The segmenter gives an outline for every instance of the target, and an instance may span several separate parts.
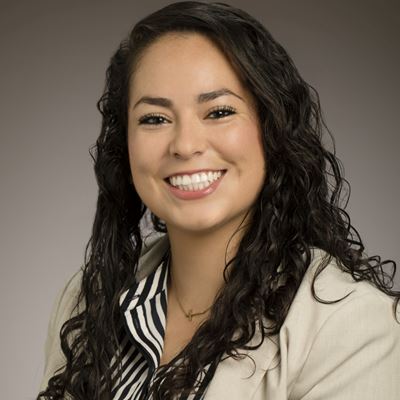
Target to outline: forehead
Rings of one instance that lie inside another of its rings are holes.
[[[132,75],[130,93],[131,100],[144,94],[153,94],[161,92],[166,95],[173,96],[177,91],[204,92],[223,86],[244,93],[245,89],[241,83],[240,78],[226,56],[210,38],[196,33],[168,33],[159,38],[144,51]]]

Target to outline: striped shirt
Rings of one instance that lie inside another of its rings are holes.
[[[169,250],[158,267],[146,277],[135,284],[120,297],[120,306],[123,317],[123,322],[119,332],[120,354],[113,358],[111,367],[113,371],[113,385],[112,396],[113,400],[125,400],[148,399],[148,388],[157,375],[157,371],[163,350],[167,310],[167,282],[169,271]],[[209,363],[196,379],[201,383],[201,388],[206,388],[214,373],[216,367],[215,363]],[[188,397],[179,397],[183,399],[202,400],[204,395],[192,394]]]

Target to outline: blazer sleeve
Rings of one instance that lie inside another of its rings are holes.
[[[370,293],[355,298],[347,302],[337,309],[327,320],[320,329],[314,340],[306,361],[296,383],[296,393],[289,399],[304,400],[352,400],[356,399],[371,400],[381,399],[390,400],[398,400],[400,396],[400,325],[394,318],[392,298]]]
[[[65,357],[61,349],[60,333],[62,326],[79,308],[76,308],[82,276],[82,270],[80,270],[74,274],[63,288],[58,294],[53,305],[49,321],[47,334],[44,351],[45,355],[45,364],[43,376],[40,387],[40,392],[46,389],[49,380],[55,373],[58,369],[65,367]]]

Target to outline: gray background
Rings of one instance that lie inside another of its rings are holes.
[[[43,349],[49,315],[56,294],[83,261],[84,248],[90,234],[95,208],[97,190],[88,149],[99,133],[100,117],[95,106],[103,87],[106,66],[112,53],[135,21],[169,2],[148,0],[142,4],[132,1],[22,1],[1,1],[0,18],[0,104],[1,250],[0,310],[1,330],[1,397],[5,399],[33,399],[37,393],[43,367]],[[398,43],[400,35],[399,6],[397,1],[366,1],[277,0],[264,2],[234,1],[229,3],[243,8],[261,20],[290,53],[304,78],[319,91],[326,121],[336,139],[337,153],[345,167],[345,175],[353,187],[348,208],[353,224],[360,232],[370,255],[379,253],[385,259],[400,260],[399,237],[399,156],[398,102],[400,61]]]

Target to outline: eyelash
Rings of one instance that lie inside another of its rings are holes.
[[[151,113],[144,116],[139,119],[139,125],[161,125],[161,123],[149,123],[149,121],[153,118],[161,118],[166,119],[165,117],[159,114],[155,113]],[[236,113],[236,111],[233,107],[229,106],[220,106],[210,111],[208,115],[219,112],[229,112],[229,114],[221,117],[222,118],[211,118],[214,119],[220,119],[225,117]]]

